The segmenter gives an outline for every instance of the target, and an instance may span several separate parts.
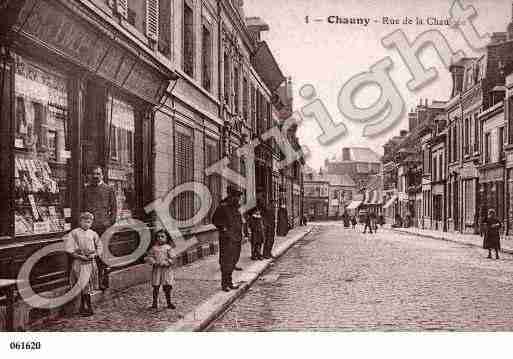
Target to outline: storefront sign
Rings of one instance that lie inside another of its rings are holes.
[[[44,234],[50,232],[50,225],[49,221],[43,221],[41,222],[33,222],[34,228],[33,234]]]
[[[126,180],[125,171],[121,170],[112,169],[108,169],[108,176],[107,176],[109,180],[125,181]]]
[[[462,168],[458,170],[459,175],[464,179],[469,178],[477,178],[479,175],[477,168],[473,166],[465,166],[467,167],[462,167]]]
[[[497,168],[485,170],[481,173],[481,174],[479,178],[480,182],[502,181],[503,181],[503,177],[504,171],[502,167]]]
[[[432,194],[435,195],[443,195],[444,191],[444,185],[440,184],[437,184],[432,187]]]
[[[46,1],[38,1],[27,20],[24,16],[20,16],[19,26],[23,26],[21,30],[25,33],[49,45],[90,70],[115,83],[132,93],[149,102],[158,103],[160,99],[161,90],[167,81],[148,68],[144,63],[99,32],[93,31],[90,26],[73,18],[68,12]],[[27,1],[21,14],[25,14],[33,5],[33,1]]]

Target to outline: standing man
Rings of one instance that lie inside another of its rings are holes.
[[[83,194],[82,211],[91,212],[94,216],[94,222],[92,228],[101,237],[106,230],[116,222],[117,209],[115,193],[113,188],[104,183],[103,178],[103,169],[99,166],[94,166],[91,170],[91,181],[89,185],[85,187]],[[108,272],[108,266],[102,261],[100,257],[97,257],[97,263],[99,275],[100,289],[104,290],[109,287]]]
[[[364,224],[364,229],[363,233],[366,233],[368,227],[371,234],[373,233],[372,230],[371,218],[369,213],[367,211],[364,215],[364,220],[365,226]]]
[[[265,238],[263,251],[263,255],[264,259],[268,259],[273,258],[272,251],[275,239],[275,233],[276,229],[275,220],[276,220],[275,211],[274,201],[271,199],[269,207],[265,208],[263,213],[264,217],[265,229]]]
[[[242,216],[239,210],[239,203],[242,192],[230,186],[228,189],[228,196],[222,200],[218,207],[213,214],[212,221],[219,231],[219,261],[221,269],[221,282],[222,290],[227,292],[231,289],[239,288],[233,284],[232,278],[232,274],[240,257],[242,238]]]

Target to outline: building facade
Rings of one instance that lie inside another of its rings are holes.
[[[37,250],[61,241],[64,234],[78,223],[83,190],[89,181],[88,174],[92,167],[98,165],[104,169],[105,181],[115,189],[118,211],[116,217],[119,224],[135,219],[152,228],[161,225],[156,213],[146,211],[145,207],[154,200],[166,197],[170,190],[190,181],[203,183],[211,191],[214,209],[226,192],[227,180],[216,174],[207,176],[204,169],[225,157],[229,158],[229,167],[244,176],[254,165],[255,187],[267,204],[277,206],[279,201],[286,202],[293,221],[297,223],[302,211],[302,158],[278,172],[274,166],[284,157],[274,140],[264,141],[255,149],[255,160],[237,154],[237,148],[283,122],[293,112],[291,81],[284,77],[268,45],[260,34],[270,28],[259,18],[245,18],[242,1],[216,0],[102,0],[85,1],[36,0],[6,1],[0,16],[0,117],[0,198],[5,205],[0,217],[0,278],[15,278],[25,260]],[[67,284],[68,261],[65,253],[54,253],[38,262],[31,275],[31,283],[37,292],[59,291]],[[182,192],[171,202],[170,213],[178,220],[190,219],[201,206],[201,199],[190,192]],[[113,287],[122,288],[147,280],[147,276],[137,274],[143,266],[140,261],[112,272]],[[114,256],[132,254],[139,242],[137,232],[126,230],[116,234],[109,247]],[[212,211],[199,223],[181,229],[186,238],[194,236],[202,243],[217,240],[217,232],[210,222]],[[296,149],[300,148],[294,129],[285,134]]]

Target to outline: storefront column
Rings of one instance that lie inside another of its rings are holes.
[[[9,218],[13,215],[11,194],[15,192],[13,183],[10,179],[10,174],[14,172],[14,154],[12,150],[13,142],[11,135],[15,127],[13,111],[14,107],[14,99],[12,95],[14,92],[14,61],[7,47],[2,46],[0,49],[0,119],[1,117],[0,126],[0,168],[3,174],[0,178],[0,200],[4,210],[9,215],[4,215],[0,216],[0,237],[13,235],[15,229],[10,226]]]
[[[71,136],[70,148],[65,148],[66,155],[71,153],[71,157],[68,157],[68,161],[71,161],[71,170],[68,175],[71,190],[67,193],[75,198],[70,198],[72,217],[72,222],[71,224],[73,228],[79,226],[79,217],[82,206],[82,191],[83,185],[82,160],[82,147],[81,136],[84,113],[84,106],[86,86],[85,80],[83,76],[77,76],[70,80],[69,114],[70,118]]]

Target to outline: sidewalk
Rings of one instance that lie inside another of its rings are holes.
[[[483,239],[480,235],[470,234],[465,234],[450,232],[444,232],[440,231],[432,230],[421,229],[413,227],[407,228],[392,228],[388,225],[389,230],[399,233],[410,234],[427,238],[449,241],[466,245],[479,247],[482,248],[483,243]],[[505,253],[513,254],[513,241],[505,240],[502,237],[501,242],[501,251]]]
[[[247,241],[242,248],[241,258],[238,264],[245,270],[238,272],[234,272],[234,282],[241,284],[239,289],[227,293],[222,291],[220,287],[220,274],[217,254],[176,269],[175,274],[175,286],[172,291],[172,301],[177,306],[177,310],[168,310],[165,306],[165,300],[162,291],[159,300],[160,307],[158,311],[150,309],[152,292],[150,283],[139,285],[112,294],[112,298],[96,306],[94,316],[87,318],[83,318],[77,315],[49,320],[29,329],[29,331],[47,331],[51,332],[68,331],[163,331],[167,330],[176,331],[196,331],[204,328],[231,303],[248,289],[263,271],[269,267],[274,260],[250,261],[250,246]],[[273,249],[273,255],[277,257],[281,255],[290,247],[309,233],[312,226],[294,228],[286,237],[277,237]]]

